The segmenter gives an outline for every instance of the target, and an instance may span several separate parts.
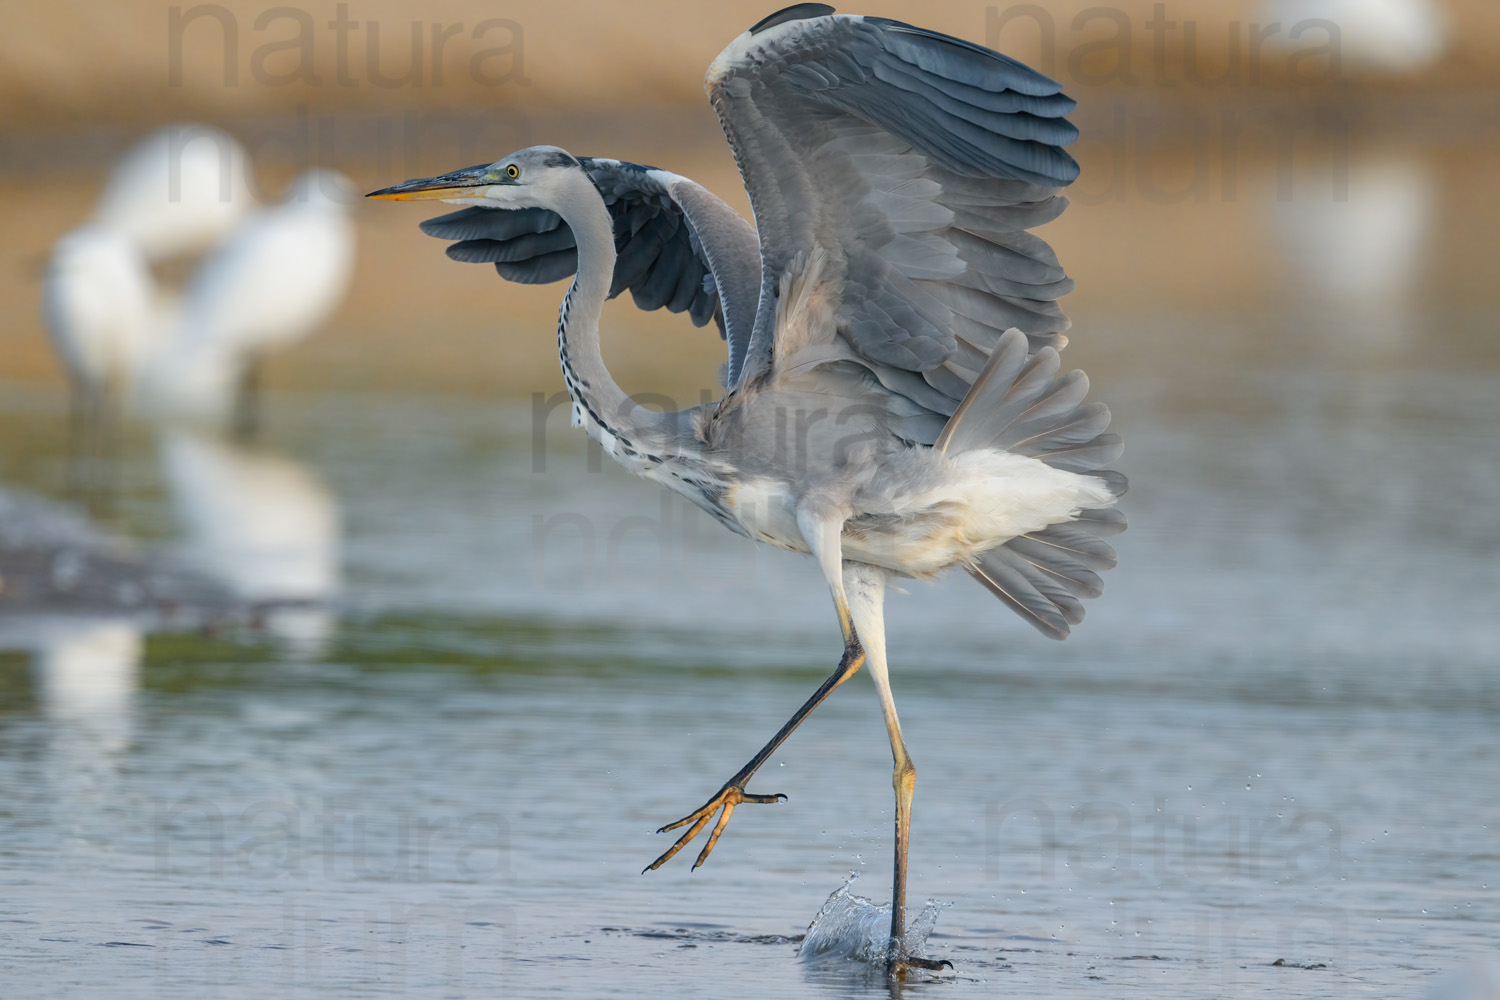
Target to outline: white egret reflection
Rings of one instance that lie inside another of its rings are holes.
[[[316,656],[333,631],[333,613],[326,604],[338,593],[340,578],[340,515],[335,497],[308,467],[284,457],[176,427],[164,433],[160,446],[161,468],[182,532],[182,554],[195,568],[228,587],[243,602],[266,605],[266,628],[295,652]]]
[[[95,748],[111,753],[124,748],[131,736],[133,699],[139,686],[144,647],[141,624],[128,618],[80,618],[57,619],[46,623],[35,635],[32,659],[33,676],[46,715],[58,723],[72,727]]]

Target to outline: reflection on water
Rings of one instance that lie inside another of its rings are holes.
[[[123,749],[130,739],[133,703],[144,649],[141,625],[129,619],[81,619],[44,622],[33,640],[36,644],[31,666],[46,715],[56,724],[59,738],[69,738],[107,756]]]
[[[339,517],[336,499],[306,466],[283,457],[181,429],[166,431],[161,444],[162,477],[183,530],[182,553],[193,566],[223,583],[244,602],[265,606],[266,627],[300,655],[315,655],[331,634],[334,614],[329,605],[339,590]]]
[[[60,718],[98,722],[127,713],[144,631],[245,621],[281,642],[285,654],[303,658],[319,656],[334,633],[340,573],[340,524],[337,500],[310,468],[264,449],[228,442],[187,428],[169,427],[160,431],[161,481],[177,526],[178,542],[160,553],[140,553],[128,542],[90,524],[72,509],[0,488],[0,643],[34,651],[35,676],[48,710]],[[128,473],[115,468],[107,479],[113,486],[102,506],[113,509]],[[127,457],[96,457],[128,468]]]
[[[143,652],[141,628],[127,621],[83,621],[41,642],[34,661],[48,711],[60,719],[85,720],[123,714],[136,687],[139,661]]]

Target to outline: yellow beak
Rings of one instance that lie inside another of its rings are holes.
[[[435,177],[414,179],[366,194],[366,198],[395,201],[420,200],[446,200],[470,197],[474,189],[491,186],[502,181],[490,176],[487,166],[470,168]]]

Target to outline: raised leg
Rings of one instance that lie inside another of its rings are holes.
[[[766,803],[778,801],[785,795],[755,795],[745,792],[744,785],[806,717],[835,689],[856,673],[865,660],[865,654],[853,626],[841,574],[840,539],[844,517],[799,509],[799,527],[814,557],[818,559],[831,590],[844,642],[844,650],[838,667],[765,746],[711,798],[698,810],[659,829],[658,834],[687,825],[688,829],[674,844],[643,871],[655,870],[669,860],[700,833],[717,812],[719,817],[705,845],[693,865],[694,869],[703,864],[713,849],[737,805],[745,802]]]
[[[693,865],[694,870],[703,864],[715,846],[735,807],[742,802],[757,803],[775,802],[785,798],[783,794],[757,795],[744,792],[745,784],[809,713],[834,690],[857,671],[863,662],[863,655],[856,642],[852,648],[847,645],[838,668],[798,710],[767,744],[706,803],[692,814],[658,829],[658,833],[670,831],[688,824],[693,824],[671,847],[647,867],[645,871],[654,870],[669,860],[701,832],[716,812],[721,814],[707,842]]]
[[[883,602],[886,572],[878,568],[849,562],[843,566],[843,580],[853,625],[862,639],[870,674],[877,688],[893,754],[893,785],[896,802],[891,925],[887,970],[895,976],[909,968],[933,970],[953,967],[951,962],[909,956],[905,936],[907,870],[911,809],[917,771],[905,747],[890,687],[885,651]]]

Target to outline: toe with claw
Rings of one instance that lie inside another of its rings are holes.
[[[887,972],[890,977],[896,979],[905,979],[907,974],[911,969],[934,972],[945,970],[955,970],[952,961],[922,958],[911,956],[903,956],[898,953],[893,953],[887,963]]]
[[[642,872],[655,870],[669,860],[700,833],[715,813],[719,811],[719,817],[705,845],[692,866],[693,870],[704,863],[713,849],[737,805],[744,803],[768,804],[787,799],[784,794],[759,795],[745,792],[741,785],[731,781],[698,810],[683,818],[660,828],[658,833],[674,830],[687,824],[691,824],[688,830],[665,852]]]

